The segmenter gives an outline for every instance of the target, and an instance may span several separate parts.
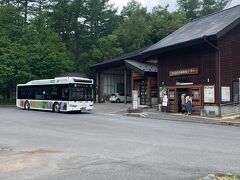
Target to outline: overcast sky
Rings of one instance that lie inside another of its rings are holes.
[[[148,8],[148,10],[151,10],[155,5],[159,4],[160,1],[160,5],[164,6],[168,4],[170,5],[169,8],[170,11],[172,11],[176,10],[176,0],[138,0],[136,1],[140,2],[143,6]],[[114,3],[116,8],[117,6],[119,10],[121,10],[123,6],[127,4],[130,0],[110,0],[110,3]],[[238,0],[232,0],[231,4],[228,6],[230,7],[240,4],[240,1]]]

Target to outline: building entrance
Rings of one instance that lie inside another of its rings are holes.
[[[185,113],[186,111],[186,96],[190,95],[191,93],[191,88],[181,88],[177,89],[177,112],[181,113]]]
[[[147,85],[146,84],[142,84],[141,86],[140,84],[140,105],[147,105]]]
[[[192,113],[195,114],[200,114],[201,110],[203,106],[202,93],[202,86],[176,86],[174,87],[168,87],[168,96],[169,100],[168,107],[168,112],[175,112],[173,113],[182,112],[182,109],[183,111],[181,104],[185,99],[181,96],[186,95],[192,96]]]

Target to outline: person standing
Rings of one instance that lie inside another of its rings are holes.
[[[192,111],[192,97],[188,95],[187,97],[186,95],[186,107],[188,115],[191,115]]]
[[[162,106],[162,110],[163,112],[167,112],[168,100],[168,96],[165,94],[163,98]]]
[[[182,113],[185,113],[186,109],[186,102],[185,97],[186,99],[186,94],[183,93],[181,96],[181,107]]]

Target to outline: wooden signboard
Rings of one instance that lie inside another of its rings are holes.
[[[199,69],[197,68],[190,68],[186,69],[182,69],[180,70],[169,71],[169,75],[170,77],[177,76],[191,75],[195,75],[199,73]]]

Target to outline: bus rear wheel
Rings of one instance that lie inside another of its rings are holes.
[[[25,101],[24,106],[25,111],[26,110],[30,110],[30,103],[27,101]]]
[[[60,107],[59,103],[55,102],[57,103],[54,103],[53,108],[53,112],[58,112],[56,113],[60,112]]]

